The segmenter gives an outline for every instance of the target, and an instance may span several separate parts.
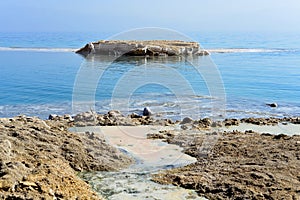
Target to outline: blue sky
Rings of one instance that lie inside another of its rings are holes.
[[[300,32],[300,0],[192,0],[153,0],[149,1],[135,0],[113,0],[109,1],[105,0],[89,0],[85,1],[79,0],[2,0],[0,3],[0,31],[3,32],[64,32],[68,31],[72,32],[77,31],[85,32],[94,31],[118,31],[127,30],[131,28],[146,27],[161,27],[175,29],[181,31],[224,31],[231,32],[240,31],[263,32],[267,31],[286,32]]]

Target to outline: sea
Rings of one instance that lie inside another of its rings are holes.
[[[11,117],[19,115],[37,116],[45,120],[51,114],[69,114],[74,115],[81,111],[93,110],[99,113],[105,113],[112,109],[121,110],[124,114],[141,113],[144,107],[148,107],[157,117],[179,119],[188,116],[195,118],[213,117],[226,118],[267,117],[291,117],[300,116],[300,34],[290,33],[241,33],[192,31],[184,33],[185,37],[200,43],[201,47],[209,51],[211,55],[194,58],[181,58],[161,57],[157,58],[103,57],[92,57],[86,58],[74,52],[91,41],[111,39],[117,33],[111,32],[84,33],[30,32],[22,33],[18,32],[0,33],[0,117]],[[269,103],[277,103],[277,107],[269,107]]]

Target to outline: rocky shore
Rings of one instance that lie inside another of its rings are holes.
[[[253,124],[260,126],[275,126],[279,124],[300,124],[300,118],[264,118],[226,119],[222,121],[213,121],[208,118],[194,120],[187,117],[180,121],[173,121],[169,119],[157,119],[151,114],[145,116],[134,113],[126,116],[118,111],[111,111],[105,114],[90,112],[82,113],[72,117],[68,115],[61,116],[50,115],[48,120],[42,120],[35,117],[19,116],[12,118],[0,118],[0,199],[102,199],[92,188],[75,174],[79,172],[92,171],[114,171],[125,168],[134,163],[133,159],[122,153],[117,149],[109,145],[104,138],[91,132],[80,134],[69,132],[69,127],[100,126],[140,126],[144,125],[169,127],[174,128],[147,135],[149,139],[160,139],[166,142],[183,147],[185,153],[197,158],[197,162],[184,167],[166,171],[153,175],[153,180],[159,183],[176,185],[189,189],[194,189],[199,195],[211,199],[299,199],[300,193],[300,136],[276,135],[265,133],[261,134],[250,130],[244,132],[236,131],[220,131],[223,127],[236,126],[242,123]],[[218,135],[219,138],[212,148],[210,154],[203,156],[199,151],[207,134]]]
[[[149,138],[160,138],[169,143],[179,145],[183,147],[185,153],[197,158],[197,162],[188,166],[171,170],[163,171],[161,173],[153,175],[153,180],[162,184],[172,184],[189,189],[193,189],[201,196],[210,199],[287,199],[296,200],[300,199],[300,135],[289,136],[282,134],[276,135],[256,133],[250,130],[243,132],[238,131],[214,133],[219,135],[219,139],[206,157],[198,152],[204,142],[205,134],[195,134],[185,131],[163,131],[155,135],[149,135]]]
[[[134,161],[122,153],[117,149],[108,145],[103,138],[100,138],[91,133],[86,133],[82,135],[69,132],[68,128],[73,125],[73,119],[68,115],[49,120],[43,120],[33,117],[20,116],[9,119],[4,118],[0,120],[0,199],[102,199],[95,192],[91,190],[90,186],[76,176],[76,173],[82,171],[111,171],[126,167]]]
[[[97,42],[92,42],[87,44],[83,47],[75,52],[77,53],[86,56],[95,54],[102,55],[123,56],[121,55],[128,56],[169,56],[190,55],[197,55],[202,56],[209,55],[208,51],[201,49],[199,43],[195,42],[191,42],[172,40],[162,40],[140,41],[113,40],[101,40]]]
[[[101,114],[93,112],[87,112],[81,113],[75,116],[73,124],[78,127],[87,126],[127,126],[148,125],[171,126],[176,124],[180,126],[184,130],[190,129],[193,130],[202,130],[216,127],[237,126],[242,123],[265,126],[272,126],[280,124],[280,123],[285,124],[289,123],[292,124],[300,124],[300,117],[291,117],[277,118],[273,117],[267,118],[255,118],[229,119],[225,119],[222,121],[213,121],[209,118],[199,119],[195,120],[189,117],[184,118],[180,121],[173,121],[170,119],[163,119],[154,115],[142,115],[135,113],[133,113],[127,116],[123,115],[120,111],[112,110],[105,114]],[[51,119],[61,120],[61,116],[50,116]]]

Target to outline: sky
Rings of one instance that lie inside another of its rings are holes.
[[[0,32],[100,32],[120,31],[134,28],[149,27],[158,27],[174,29],[181,31],[212,31],[241,32],[245,31],[258,32],[300,32],[300,0],[191,0],[153,0],[149,1],[135,0],[88,0],[84,1],[80,0],[0,0]]]

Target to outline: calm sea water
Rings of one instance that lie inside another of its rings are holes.
[[[268,34],[238,33],[234,34],[222,33],[200,33],[194,32],[186,34],[198,42],[206,49],[218,49],[216,53],[211,53],[211,58],[217,66],[222,78],[226,95],[226,117],[275,116],[300,116],[300,34]],[[49,114],[57,114],[72,113],[72,96],[76,77],[80,68],[90,62],[71,51],[89,42],[109,37],[111,33],[0,33],[0,117],[9,117],[21,114],[40,116],[45,119]],[[167,88],[162,85],[149,84],[138,88],[126,99],[120,98],[115,101],[120,104],[121,110],[125,112],[137,112],[147,105],[157,113],[174,118],[184,114],[193,116],[196,112],[200,117],[211,116],[211,105],[216,99],[211,97],[204,79],[195,75],[195,71],[188,62],[171,58],[166,60],[156,59],[125,59],[114,62],[104,73],[97,86],[95,98],[97,112],[105,112],[112,108],[111,98],[114,88],[126,73],[137,66],[141,66],[141,73],[144,72],[143,66],[151,64],[157,66],[159,70],[163,70],[165,66],[169,66],[183,76],[191,85],[195,92],[195,96],[186,96],[180,100]],[[161,73],[161,78],[173,81],[174,87],[184,90],[180,82],[168,74]],[[264,104],[275,102],[280,106],[276,108],[270,108]],[[106,60],[99,59],[96,63],[101,66]],[[138,70],[131,78],[142,76]],[[123,103],[128,106],[122,107]]]

